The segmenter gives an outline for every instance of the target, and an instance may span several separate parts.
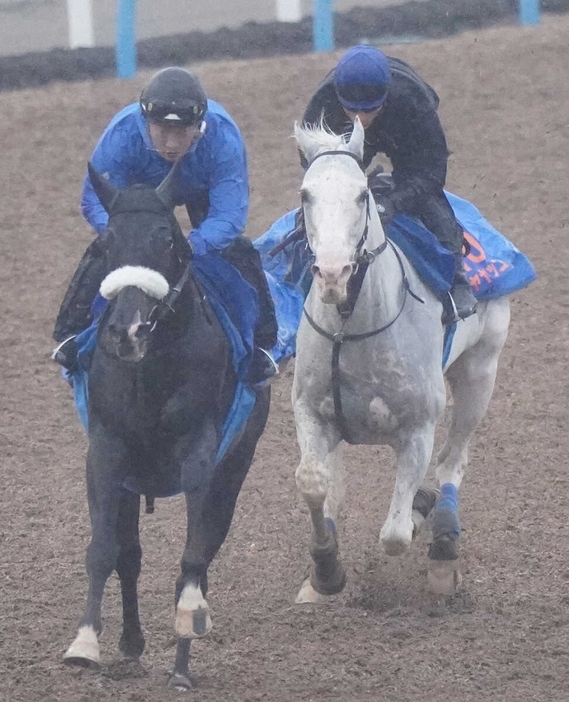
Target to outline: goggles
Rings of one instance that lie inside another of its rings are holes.
[[[141,108],[145,116],[154,122],[166,124],[177,124],[183,126],[189,126],[199,124],[202,120],[207,110],[207,106],[190,99],[182,99],[175,102],[156,100],[141,101]]]
[[[336,85],[336,90],[338,98],[343,107],[351,111],[371,112],[379,108],[386,98],[388,89],[386,85],[354,84],[348,85]]]

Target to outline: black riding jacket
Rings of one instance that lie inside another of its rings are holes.
[[[439,98],[435,91],[417,75],[413,69],[400,59],[388,57],[391,73],[391,79],[387,96],[381,111],[365,132],[365,140],[363,166],[367,169],[375,154],[384,153],[391,161],[394,186],[390,199],[399,211],[415,211],[425,197],[441,195],[446,179],[448,152],[446,140],[437,112]],[[307,106],[303,119],[303,124],[316,125],[323,119],[328,127],[336,134],[351,133],[353,127],[337,97],[331,71],[317,89]]]

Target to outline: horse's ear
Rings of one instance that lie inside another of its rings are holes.
[[[91,162],[88,162],[88,175],[94,191],[107,213],[109,213],[120,191],[107,181],[94,167]]]
[[[306,130],[301,127],[297,121],[294,122],[294,136],[297,143],[298,148],[306,160],[308,158],[306,153],[307,147],[309,143],[307,137]]]
[[[178,159],[173,166],[167,175],[157,188],[156,193],[160,199],[168,209],[173,210],[176,204],[179,191],[179,186],[182,167],[182,163],[181,159]]]
[[[363,161],[365,132],[360,120],[356,115],[354,122],[353,130],[348,145],[350,152],[356,156],[361,161]]]

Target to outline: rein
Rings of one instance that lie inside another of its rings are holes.
[[[391,241],[385,238],[383,242],[373,250],[360,252],[367,239],[369,229],[371,193],[367,200],[366,223],[360,241],[356,247],[355,270],[348,282],[348,301],[336,307],[343,321],[340,331],[333,333],[328,332],[318,325],[304,307],[303,312],[311,327],[320,335],[332,342],[331,378],[335,415],[342,438],[349,443],[355,443],[352,439],[346,418],[343,411],[340,384],[340,354],[342,346],[349,341],[361,341],[377,335],[389,329],[401,315],[404,309],[409,292],[416,300],[424,301],[411,291],[410,286],[400,254]],[[403,298],[401,305],[394,318],[384,325],[371,331],[354,334],[345,334],[343,329],[355,307],[368,267],[379,255],[385,251],[389,244],[394,252],[400,268],[402,278]],[[312,160],[311,165],[316,159],[326,155],[346,155],[356,160],[361,169],[361,163],[357,156],[347,151],[333,150],[320,153]]]
[[[354,334],[345,334],[342,330],[350,315],[344,318],[340,331],[333,333],[328,332],[318,325],[305,308],[303,310],[305,317],[313,329],[322,336],[332,342],[333,346],[332,350],[331,373],[332,388],[335,414],[342,437],[347,443],[356,443],[352,439],[348,424],[343,411],[340,384],[340,370],[339,365],[341,348],[347,341],[361,341],[377,335],[389,329],[401,315],[405,307],[408,293],[422,302],[410,289],[409,282],[399,253],[393,244],[389,241],[398,261],[402,275],[402,285],[404,292],[402,303],[396,315],[386,324],[371,331]]]

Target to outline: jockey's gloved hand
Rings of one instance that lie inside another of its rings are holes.
[[[368,187],[374,196],[388,195],[392,187],[392,183],[390,174],[386,174],[382,166],[376,166],[367,176]]]
[[[387,230],[393,219],[397,211],[394,205],[388,197],[382,196],[376,196],[374,197],[376,204],[377,210],[384,230]]]

